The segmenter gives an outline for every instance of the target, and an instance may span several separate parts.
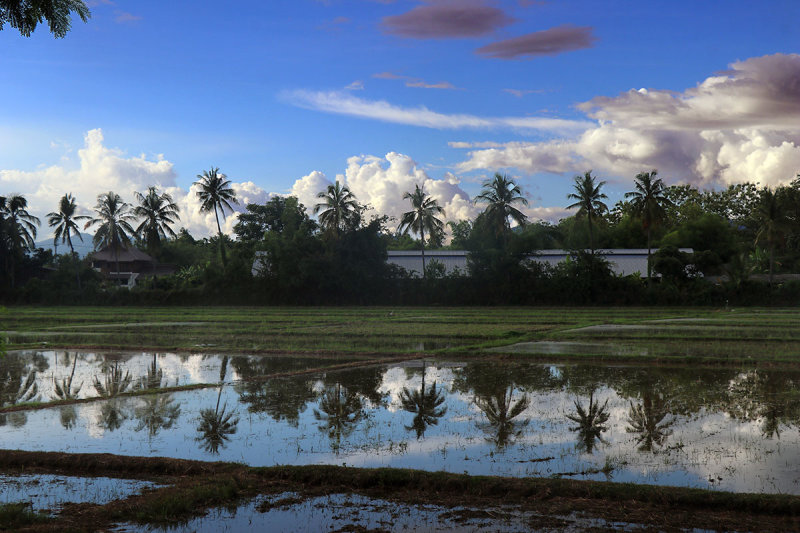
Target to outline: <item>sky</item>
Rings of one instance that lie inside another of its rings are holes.
[[[129,201],[152,184],[170,193],[181,208],[181,225],[198,238],[217,231],[213,213],[200,213],[194,183],[202,172],[216,166],[230,179],[243,209],[247,203],[263,203],[274,195],[294,194],[312,211],[318,193],[338,179],[376,212],[397,218],[411,207],[402,195],[419,184],[444,207],[447,221],[474,218],[483,208],[472,200],[496,171],[514,178],[528,199],[528,217],[556,222],[567,215],[574,177],[589,170],[605,183],[609,206],[623,199],[637,173],[656,169],[667,185],[687,183],[710,190],[745,181],[774,186],[791,181],[800,171],[800,3],[795,0],[752,1],[426,0],[243,0],[234,2],[92,0],[90,21],[75,20],[66,38],[56,39],[41,25],[28,39],[6,25],[0,35],[0,195],[24,194],[31,212],[43,220],[39,238],[52,234],[44,219],[65,193],[73,193],[83,214],[91,214],[98,194],[113,190]],[[224,231],[231,232],[236,213],[226,215]]]

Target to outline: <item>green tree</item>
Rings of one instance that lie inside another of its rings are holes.
[[[332,233],[337,237],[348,228],[355,227],[360,215],[360,207],[355,196],[347,186],[341,186],[337,180],[334,185],[329,185],[326,190],[318,193],[317,198],[323,200],[314,206],[313,213],[318,215],[319,221],[323,229]]]
[[[597,182],[596,177],[592,176],[590,171],[585,172],[583,176],[575,176],[574,181],[574,186],[575,192],[568,195],[568,199],[576,200],[576,202],[566,207],[570,209],[578,208],[576,217],[586,217],[589,230],[590,242],[590,248],[593,256],[595,251],[593,229],[594,220],[602,216],[603,213],[608,210],[607,205],[601,201],[607,198],[605,194],[601,192],[601,188],[605,185],[606,181]]]
[[[50,227],[54,227],[54,246],[56,246],[60,238],[62,243],[66,242],[70,249],[70,258],[75,261],[75,253],[72,241],[72,234],[76,235],[82,242],[83,240],[76,221],[91,218],[86,215],[76,215],[76,205],[74,197],[69,192],[61,198],[58,211],[48,213],[48,223]],[[80,269],[76,267],[76,277],[78,289],[81,290]]]
[[[761,192],[760,200],[754,213],[758,228],[756,235],[756,245],[766,242],[769,252],[769,285],[773,283],[775,248],[787,229],[788,222],[785,209],[782,200],[782,192],[780,188],[776,191],[766,186]]]
[[[138,192],[134,192],[138,205],[133,210],[134,215],[143,220],[136,229],[136,232],[146,244],[147,248],[151,253],[156,252],[160,249],[161,239],[175,238],[176,234],[170,226],[180,220],[179,214],[179,207],[168,193],[159,194],[156,187],[150,186],[145,196]]]
[[[200,175],[196,175],[199,179],[193,183],[200,188],[196,193],[201,202],[200,212],[214,212],[218,228],[219,246],[221,257],[224,265],[226,262],[226,258],[221,227],[219,219],[219,211],[225,218],[225,209],[233,211],[231,203],[238,204],[235,192],[230,186],[230,182],[224,174],[220,173],[218,167],[213,167],[209,170],[204,172]]]
[[[513,180],[497,172],[492,180],[486,180],[482,185],[482,192],[474,198],[475,203],[482,202],[487,204],[485,211],[486,217],[494,227],[497,235],[502,237],[503,243],[507,244],[511,219],[521,226],[525,224],[527,220],[526,216],[512,204],[528,205],[527,199],[522,196],[522,190]]]
[[[21,195],[14,195],[7,197],[0,197],[0,229],[4,255],[6,256],[5,266],[10,275],[12,289],[15,284],[16,259],[22,259],[25,253],[35,249],[35,240],[40,220],[27,211],[27,199]]]
[[[109,248],[115,253],[117,272],[119,272],[119,250],[130,245],[130,237],[135,233],[131,223],[135,218],[130,208],[130,204],[123,202],[120,196],[112,191],[100,195],[97,199],[97,203],[95,207],[98,217],[91,219],[85,224],[84,229],[96,225],[100,225],[93,238],[94,248],[103,247]]]
[[[666,209],[672,205],[667,195],[663,181],[657,177],[657,169],[649,172],[641,172],[634,178],[635,190],[625,194],[625,198],[631,201],[634,211],[641,219],[647,235],[648,261],[648,282],[651,278],[652,268],[651,262],[652,232],[653,227],[663,222],[667,215]]]
[[[289,198],[297,199],[293,197],[274,196],[265,205],[253,204],[246,205],[246,212],[240,214],[234,227],[234,233],[240,241],[247,242],[255,242],[262,241],[265,237],[266,232],[272,231],[280,233],[284,228],[284,224],[282,218],[283,213],[286,208]]]
[[[58,38],[63,38],[71,28],[71,15],[75,13],[85,24],[91,16],[90,11],[83,0],[0,0],[0,30],[2,30],[5,23],[18,30],[24,37],[29,37],[36,28],[38,24],[47,21],[51,33]]]
[[[404,234],[406,234],[411,231],[420,235],[422,250],[422,255],[423,277],[425,277],[425,233],[427,229],[428,235],[441,234],[444,230],[444,224],[436,215],[440,214],[444,216],[444,211],[437,201],[426,194],[420,186],[416,184],[414,192],[406,192],[402,199],[410,199],[412,210],[402,215],[398,229]]]

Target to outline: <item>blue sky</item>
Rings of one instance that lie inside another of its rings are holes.
[[[483,180],[499,171],[513,176],[530,197],[529,216],[555,220],[564,215],[573,176],[591,168],[607,185],[610,205],[621,198],[637,172],[657,168],[667,183],[690,183],[709,188],[747,180],[773,185],[789,181],[800,169],[800,9],[797,1],[628,2],[499,0],[319,0],[211,2],[94,0],[89,23],[76,22],[65,39],[55,39],[42,26],[28,39],[6,26],[0,33],[0,194],[23,192],[39,216],[54,209],[59,196],[72,191],[88,213],[98,193],[113,189],[131,202],[134,192],[154,183],[170,191],[184,208],[183,223],[196,234],[211,231],[213,218],[196,212],[191,185],[201,171],[217,165],[234,183],[243,201],[264,201],[272,194],[296,193],[309,207],[317,190],[339,177],[376,210],[397,216],[403,209],[402,193],[420,182],[445,206],[449,218],[473,217],[479,209],[469,203]]]

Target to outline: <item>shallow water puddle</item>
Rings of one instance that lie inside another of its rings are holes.
[[[33,511],[56,513],[68,502],[75,503],[91,502],[102,505],[117,499],[123,499],[147,489],[160,487],[153,482],[103,477],[82,477],[47,475],[8,475],[0,474],[0,503],[29,503]]]
[[[320,365],[318,361],[286,357],[258,356],[226,356],[215,354],[135,353],[119,353],[53,350],[35,351],[18,351],[9,353],[0,366],[0,407],[31,401],[47,402],[57,400],[113,396],[138,389],[155,389],[202,383],[218,383],[221,379],[227,382],[280,372],[294,371]]]
[[[487,475],[562,477],[722,489],[743,492],[778,492],[800,494],[800,390],[800,372],[783,370],[754,370],[487,363],[413,363],[383,367],[366,367],[257,382],[240,382],[209,389],[102,400],[93,403],[3,415],[2,447],[28,450],[111,453],[244,462],[253,465],[302,464],[335,464],[366,467],[384,466]]]
[[[464,507],[448,508],[432,505],[410,505],[351,494],[336,494],[319,497],[303,498],[293,493],[261,496],[234,510],[213,510],[204,516],[178,526],[161,529],[150,526],[121,525],[115,531],[128,533],[157,531],[184,532],[257,531],[289,532],[348,531],[393,531],[470,532],[511,532],[535,530],[581,531],[594,527],[609,530],[629,531],[638,529],[637,524],[615,523],[575,516],[565,517],[546,517],[512,507],[477,509]]]

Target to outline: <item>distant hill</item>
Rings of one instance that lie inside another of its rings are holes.
[[[92,243],[93,235],[84,233],[81,233],[83,240],[82,242],[77,236],[73,236],[72,241],[75,251],[82,258],[93,251],[93,244]],[[55,251],[52,238],[41,240],[35,242],[35,247],[47,250]],[[69,246],[59,240],[58,247],[58,253],[61,254],[69,252]]]

